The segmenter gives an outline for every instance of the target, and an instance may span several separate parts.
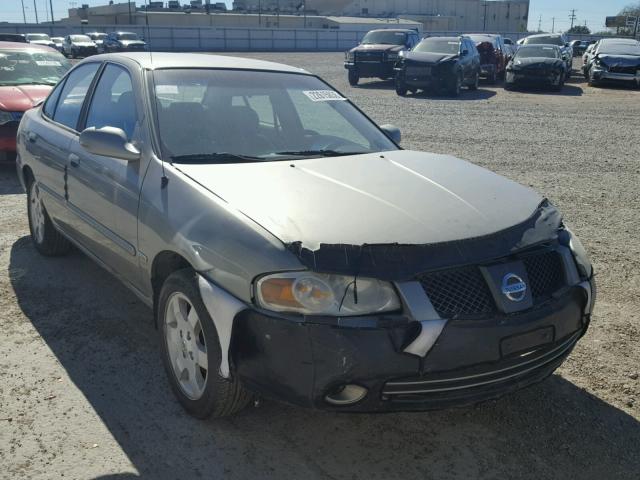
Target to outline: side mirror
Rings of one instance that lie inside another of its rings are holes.
[[[129,162],[139,160],[140,156],[140,152],[129,142],[124,131],[120,128],[110,127],[106,126],[99,129],[92,127],[86,129],[80,134],[79,141],[81,146],[89,152],[98,155],[121,159]]]
[[[401,132],[399,128],[390,124],[380,125],[380,128],[394,143],[399,144],[401,143]]]

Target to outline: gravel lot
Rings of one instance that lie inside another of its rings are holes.
[[[188,417],[174,401],[162,369],[150,311],[114,279],[78,252],[60,260],[38,257],[29,240],[24,197],[11,167],[0,171],[0,478],[65,479],[291,478],[370,479],[534,478],[637,479],[640,471],[640,299],[640,233],[638,187],[640,183],[640,91],[627,89],[593,89],[576,75],[563,92],[508,92],[484,84],[478,92],[464,92],[460,99],[423,95],[398,98],[390,83],[370,81],[357,88],[348,87],[341,54],[253,54],[249,56],[302,66],[324,77],[379,123],[394,123],[403,129],[405,148],[455,154],[541,191],[557,204],[590,253],[598,274],[599,300],[591,328],[566,363],[547,381],[508,397],[471,408],[418,414],[342,415],[303,410],[267,401],[230,419],[201,422]]]

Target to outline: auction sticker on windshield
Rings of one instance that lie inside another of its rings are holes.
[[[347,100],[336,92],[331,90],[315,90],[313,91],[303,91],[304,94],[311,100],[315,102],[338,101],[343,101]]]
[[[36,60],[35,63],[39,66],[62,66],[62,65],[59,61],[43,60]]]

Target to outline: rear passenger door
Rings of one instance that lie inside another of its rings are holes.
[[[68,188],[69,206],[83,220],[80,226],[82,241],[89,250],[123,279],[136,286],[138,281],[137,236],[137,212],[139,193],[142,180],[141,161],[132,162],[94,154],[86,151],[75,138],[71,145],[71,156],[69,162]],[[130,142],[135,145],[140,143],[139,99],[133,86],[132,76],[124,66],[113,63],[106,63],[93,90],[86,112],[86,120],[81,123],[81,129],[92,127],[99,128],[108,126],[122,129]]]

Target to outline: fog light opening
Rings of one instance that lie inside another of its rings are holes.
[[[349,384],[345,385],[341,385],[330,391],[325,397],[325,401],[330,404],[338,406],[344,406],[353,404],[358,402],[366,396],[368,392],[366,388],[353,384]]]

